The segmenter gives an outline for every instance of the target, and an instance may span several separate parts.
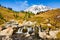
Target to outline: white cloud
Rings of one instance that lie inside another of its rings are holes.
[[[28,1],[19,1],[21,2],[16,2],[16,5],[17,3],[19,8],[20,6],[20,10],[23,10],[29,7]]]

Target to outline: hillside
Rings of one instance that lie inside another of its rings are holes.
[[[19,19],[19,22],[23,22],[24,20],[31,21],[36,21],[37,23],[37,25],[41,25],[41,23],[45,24],[49,23],[53,25],[51,26],[60,27],[59,23],[60,25],[60,9],[56,9],[44,12],[41,12],[36,15],[33,14],[29,12],[18,12],[11,10],[8,9],[3,7],[0,7],[0,25],[6,22],[7,21],[14,19],[18,21]]]
[[[4,24],[3,23],[10,20],[11,19],[15,19],[16,14],[18,14],[18,12],[13,11],[3,7],[0,7],[0,24]]]
[[[39,25],[43,24],[48,24],[49,22],[52,26],[53,28],[53,26],[56,27],[60,27],[60,9],[55,9],[53,10],[52,10],[44,12],[39,13],[31,18],[29,19],[32,21],[37,21],[38,26]],[[44,25],[46,26],[48,25]]]
[[[7,21],[14,19],[17,20],[21,20],[22,21],[26,18],[28,14],[25,12],[17,12],[4,7],[0,6],[0,25],[6,22]],[[26,16],[26,14],[27,14],[27,15]],[[33,14],[32,13],[32,15],[33,15]]]

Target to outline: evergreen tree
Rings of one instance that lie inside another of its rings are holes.
[[[12,10],[12,8],[7,8],[10,10]]]
[[[0,5],[1,7],[1,3]]]

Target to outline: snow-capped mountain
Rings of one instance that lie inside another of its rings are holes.
[[[34,5],[30,7],[27,9],[23,11],[27,12],[31,12],[35,14],[37,14],[39,12],[50,10],[52,9],[52,8],[42,5]]]

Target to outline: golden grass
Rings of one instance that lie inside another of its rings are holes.
[[[31,17],[30,18],[26,16],[29,16],[27,14],[29,13],[23,12],[25,13],[21,12],[15,12],[12,10],[10,10],[6,8],[0,7],[0,14],[2,14],[3,18],[8,21],[12,19],[14,19],[18,21],[19,19],[19,23],[22,21],[24,21],[24,19],[31,21],[36,21],[39,26],[41,22],[42,23],[44,24],[45,23],[49,23],[45,20],[47,19],[51,20],[48,22],[52,24],[52,26],[58,26],[56,27],[60,26],[60,18],[58,18],[56,17],[60,15],[60,9],[51,10],[46,12],[45,12],[35,15],[30,14]],[[2,19],[0,19],[0,24],[3,24],[4,22],[4,20]],[[18,15],[17,16],[17,17],[14,16]]]

